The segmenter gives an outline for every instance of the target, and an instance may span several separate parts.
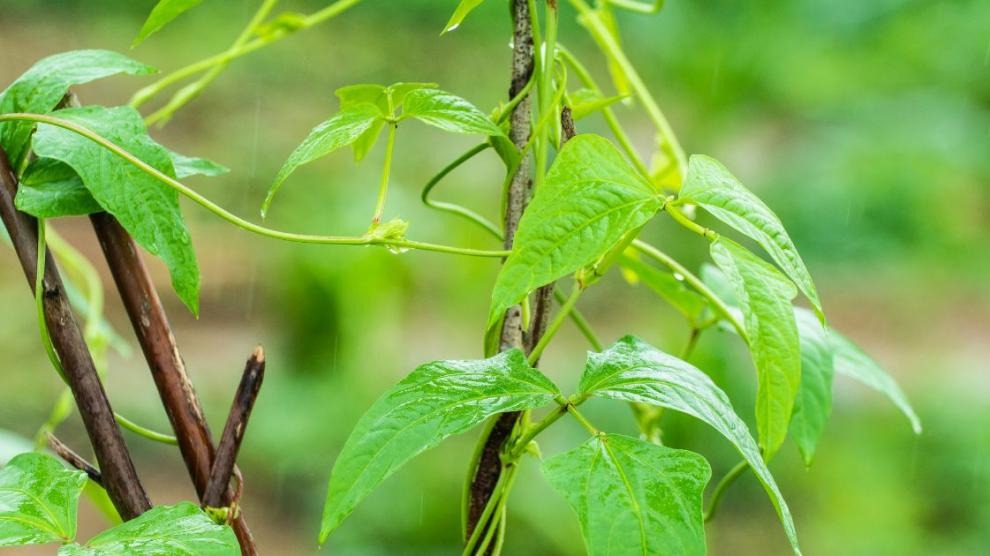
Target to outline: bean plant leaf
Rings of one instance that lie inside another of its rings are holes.
[[[157,506],[134,519],[118,525],[95,536],[84,545],[72,544],[60,547],[59,556],[155,555],[182,556],[236,556],[241,554],[237,539],[229,526],[217,524],[199,507],[189,502],[183,502],[173,506]]]
[[[706,544],[702,508],[703,491],[711,476],[710,466],[703,457],[693,452],[656,445],[623,435],[609,434],[593,437],[579,447],[546,460],[542,466],[543,473],[550,483],[567,501],[578,516],[589,555],[634,555],[657,554],[706,555]]]
[[[900,409],[910,422],[913,430],[917,434],[922,433],[922,425],[920,419],[911,406],[905,394],[894,379],[880,367],[878,363],[851,341],[834,330],[830,330],[830,338],[832,347],[834,351],[834,366],[837,373],[853,378],[867,386],[887,396],[894,405]]]
[[[686,318],[692,327],[698,328],[705,316],[710,306],[705,298],[691,289],[680,279],[672,273],[661,270],[638,259],[624,254],[621,260],[622,267],[633,273],[635,277],[661,298],[673,307]]]
[[[716,264],[725,274],[742,311],[750,349],[758,377],[756,416],[758,434],[765,458],[769,460],[785,440],[801,378],[801,353],[799,336],[791,302],[796,295],[794,285],[774,267],[727,238],[721,238],[711,245],[711,255]]]
[[[21,177],[15,200],[15,204],[19,210],[40,218],[52,218],[77,215],[87,215],[103,210],[83,183],[82,178],[68,165],[57,160],[46,158],[40,158],[31,162]]]
[[[178,296],[194,314],[198,314],[200,274],[188,231],[180,210],[177,192],[148,175],[116,154],[73,132],[46,124],[40,124],[34,138],[34,150],[41,157],[59,160],[73,168],[100,206],[115,217],[143,248],[162,259],[170,272],[173,286]],[[109,108],[92,106],[57,111],[57,116],[82,126],[111,141],[165,174],[176,176],[170,152],[152,140],[139,113],[130,107]]]
[[[596,90],[583,88],[568,94],[568,105],[572,111],[572,116],[575,121],[580,120],[615,103],[627,98],[625,95],[619,95],[606,97]]]
[[[152,10],[139,32],[132,43],[131,48],[135,48],[150,36],[162,28],[183,13],[193,8],[202,2],[202,0],[160,0]]]
[[[378,106],[384,115],[390,115],[402,105],[406,95],[413,90],[425,88],[436,88],[436,83],[398,82],[386,87],[378,84],[359,84],[347,86],[337,89],[334,94],[340,99],[341,109],[361,103],[370,103]],[[374,146],[387,122],[383,119],[379,119],[355,141],[352,145],[356,161],[361,161]]]
[[[508,308],[518,303],[530,292],[537,288],[594,263],[652,218],[662,206],[662,198],[649,182],[634,170],[619,151],[606,139],[597,135],[581,134],[568,141],[559,153],[519,223],[512,250],[501,270],[494,287],[488,325],[489,329]]]
[[[821,318],[823,314],[819,296],[809,273],[796,248],[776,214],[755,195],[738,181],[721,163],[707,156],[695,155],[690,158],[686,179],[679,195],[679,201],[698,204],[718,219],[759,243],[812,303]]]
[[[408,93],[404,99],[402,115],[402,120],[411,117],[433,126],[449,132],[468,134],[482,134],[492,136],[504,135],[503,131],[486,115],[473,105],[464,99],[448,92],[437,89],[416,89]]]
[[[482,4],[485,0],[461,0],[440,35],[453,31],[458,28],[469,13]]]
[[[828,331],[811,311],[801,308],[794,309],[800,339],[801,357],[801,380],[792,415],[789,434],[796,443],[806,465],[810,465],[814,456],[817,445],[823,433],[831,412],[832,386],[834,375],[833,354]]]
[[[497,413],[535,408],[548,404],[560,395],[558,388],[537,370],[529,366],[524,355],[519,350],[510,350],[488,359],[467,361],[438,361],[422,365],[376,401],[355,426],[334,464],[329,484],[320,537],[321,544],[369,493],[407,461],[452,435],[463,433]]]
[[[229,168],[207,159],[198,157],[191,157],[169,151],[172,161],[176,177],[181,179],[195,175],[201,175],[209,177],[214,177],[229,173]]]
[[[777,511],[795,553],[799,554],[796,530],[788,507],[745,423],[738,417],[725,393],[715,385],[709,377],[691,364],[663,352],[635,337],[626,336],[601,353],[589,353],[586,367],[579,386],[581,396],[592,396],[653,405],[680,411],[704,421],[728,439],[742,455],[764,487]]]
[[[49,56],[39,61],[22,75],[0,95],[0,113],[11,113],[15,112],[45,114],[56,108],[71,86],[80,84],[121,73],[136,75],[147,75],[158,71],[153,68],[135,61],[119,53],[103,50],[78,50]],[[26,155],[34,122],[0,122],[0,142],[12,164],[16,164]]]
[[[262,216],[265,216],[275,195],[285,180],[300,166],[325,156],[336,150],[355,142],[378,121],[385,117],[379,107],[374,104],[364,102],[346,106],[328,120],[315,127],[303,141],[290,155],[279,171],[270,189],[262,206]]]
[[[0,547],[71,541],[75,536],[78,498],[87,480],[85,473],[67,469],[55,459],[44,454],[31,452],[15,456],[0,471]]]

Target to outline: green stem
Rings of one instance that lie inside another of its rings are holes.
[[[50,361],[64,383],[68,384],[68,380],[52,342],[47,325],[44,309],[44,277],[46,270],[46,256],[47,250],[46,231],[47,227],[45,218],[37,218],[38,238],[35,287],[34,288],[36,315],[40,334],[43,346]]]
[[[274,239],[298,243],[342,245],[380,245],[462,255],[499,258],[508,256],[509,251],[501,250],[481,250],[434,244],[404,239],[378,238],[367,236],[327,236],[299,234],[275,230],[255,224],[233,214],[180,182],[161,172],[107,139],[78,124],[47,115],[11,113],[0,115],[0,121],[30,121],[52,125],[78,134],[98,144],[119,156],[146,174],[165,184],[227,222],[249,232]]]
[[[177,445],[177,441],[176,437],[158,432],[139,425],[116,412],[113,413],[118,423],[124,428],[149,440],[170,445]]]
[[[239,46],[234,46],[223,52],[188,65],[173,72],[163,77],[157,81],[141,89],[134,94],[129,102],[130,106],[137,108],[171,85],[201,72],[206,71],[218,65],[227,63],[284,38],[293,33],[310,28],[332,18],[360,2],[362,0],[341,0],[308,16],[299,21],[294,28],[280,28],[265,36],[254,39]]]
[[[608,4],[610,4],[618,8],[637,13],[648,15],[658,13],[664,4],[665,0],[655,0],[651,3],[646,3],[633,0],[606,0]]]
[[[564,302],[545,332],[531,352],[528,358],[529,365],[533,365],[537,361],[544,350],[553,338],[576,303],[584,289],[576,283],[569,296]]]
[[[668,201],[665,205],[665,211],[678,223],[687,229],[712,241],[716,241],[719,237],[718,233],[713,230],[701,226],[689,218],[678,207]]]
[[[498,505],[501,497],[505,494],[506,488],[511,481],[511,474],[508,467],[503,467],[492,493],[478,520],[474,530],[466,543],[462,555],[467,556],[475,554],[476,545],[481,541],[483,533],[487,531],[489,522],[491,517]]]
[[[718,314],[728,321],[742,338],[748,342],[748,337],[743,325],[722,300],[695,275],[674,259],[648,243],[637,239],[632,242],[633,247],[683,277],[685,281],[712,304]]]
[[[688,340],[680,355],[680,359],[686,361],[694,351],[700,337],[702,330],[696,327],[692,327]]]
[[[565,403],[560,405],[549,413],[542,419],[536,423],[528,426],[523,434],[518,439],[509,453],[508,458],[511,461],[517,461],[526,450],[529,444],[537,436],[567,413],[569,409],[569,404]]]
[[[593,435],[597,435],[600,434],[600,430],[593,426],[591,422],[579,411],[577,409],[574,404],[568,407],[568,412],[589,432]]]
[[[433,176],[421,192],[421,200],[426,206],[462,217],[482,227],[497,239],[502,240],[501,230],[494,224],[487,219],[472,210],[457,204],[432,200],[429,195],[433,188],[451,172],[475,156],[491,147],[491,143],[485,142],[477,145],[464,153]]]
[[[602,351],[604,347],[589,323],[582,313],[576,307],[572,307],[569,314],[572,321],[591,346],[596,351]],[[556,300],[560,305],[564,305],[567,300],[563,293],[555,288],[554,295]]]
[[[372,221],[373,228],[380,224],[382,219],[385,207],[390,177],[392,162],[394,155],[394,150],[397,127],[397,123],[390,123],[387,138],[385,156],[377,201]]]
[[[719,481],[714,490],[710,501],[708,510],[704,513],[704,521],[707,522],[714,518],[720,502],[729,486],[750,467],[746,461],[741,461],[734,467]]]

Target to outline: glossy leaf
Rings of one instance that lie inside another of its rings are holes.
[[[460,26],[460,25],[470,12],[482,4],[484,0],[461,0],[445,26],[442,34],[453,31]]]
[[[384,394],[362,417],[349,436],[334,465],[329,484],[320,537],[321,544],[369,493],[407,461],[452,435],[467,431],[497,413],[534,408],[549,404],[559,393],[557,387],[538,371],[529,366],[524,355],[519,350],[511,350],[485,360],[461,361],[437,361],[420,366],[396,386]]]
[[[136,75],[146,75],[158,71],[153,68],[135,61],[119,53],[103,50],[79,50],[49,56],[39,61],[22,75],[0,95],[0,113],[21,112],[43,114],[53,111],[68,91],[69,87],[86,83],[98,79],[121,73]],[[2,122],[0,126],[0,142],[12,164],[16,164],[26,153],[34,123],[30,122]]]
[[[546,460],[542,465],[543,473],[553,487],[564,497],[578,516],[588,552],[591,556],[606,555],[612,556],[657,554],[706,555],[706,544],[702,508],[702,493],[711,476],[710,466],[703,457],[692,452],[656,445],[622,435],[608,434],[593,437],[579,447]]]
[[[626,336],[601,353],[589,353],[586,367],[579,386],[579,392],[584,396],[592,396],[654,405],[682,412],[702,420],[727,438],[738,450],[763,485],[776,509],[795,553],[799,553],[796,530],[788,507],[745,423],[738,417],[725,393],[715,385],[709,377],[691,364],[663,352],[632,336]]]
[[[756,416],[758,434],[765,459],[770,460],[785,440],[801,378],[801,359],[800,342],[791,301],[797,294],[793,284],[773,266],[754,255],[741,246],[724,237],[711,244],[711,254],[714,261],[725,274],[742,311],[750,350],[758,378]]]
[[[151,35],[158,31],[183,13],[196,6],[202,2],[202,0],[160,0],[154,7],[137,35],[132,43],[131,47],[134,48],[140,44]]]
[[[468,134],[480,134],[493,136],[504,135],[503,131],[486,115],[473,105],[462,98],[447,92],[437,89],[416,89],[406,94],[403,105],[402,120],[411,117],[433,126],[449,132]]]
[[[662,206],[662,199],[651,184],[630,167],[623,155],[606,139],[595,135],[578,135],[565,144],[548,172],[544,183],[532,199],[519,224],[512,251],[502,268],[494,287],[488,325],[489,329],[506,310],[521,301],[530,291],[594,263],[619,244],[632,232],[647,223]]]
[[[143,248],[162,259],[170,272],[173,286],[179,297],[193,313],[197,315],[200,279],[199,270],[188,231],[179,207],[178,193],[140,170],[122,158],[99,145],[70,131],[41,123],[34,137],[34,150],[39,156],[60,160],[74,169],[100,206],[115,217]],[[176,175],[169,152],[149,138],[143,119],[134,109],[127,107],[107,108],[92,106],[57,111],[58,117],[76,123],[104,137],[165,174]]]
[[[720,220],[759,243],[812,303],[821,318],[823,314],[820,301],[815,286],[805,265],[779,218],[754,194],[746,188],[720,163],[712,158],[700,155],[695,155],[690,158],[687,175],[679,196],[679,202],[696,203]]]
[[[44,454],[31,452],[18,455],[9,461],[0,471],[0,547],[70,541],[75,537],[78,499],[87,479],[85,473],[67,469],[55,459]]]
[[[911,406],[905,394],[894,379],[880,367],[878,363],[848,339],[834,330],[830,330],[830,336],[833,352],[835,371],[840,374],[851,377],[888,397],[903,413],[910,421],[913,431],[917,434],[922,433],[922,425],[920,419]]]
[[[832,388],[834,373],[832,348],[827,330],[812,312],[801,308],[794,308],[795,316],[799,332],[801,353],[801,380],[794,406],[790,427],[790,436],[796,443],[806,465],[811,464],[818,442],[822,435],[831,412]]]
[[[708,300],[687,286],[682,279],[678,279],[673,273],[661,270],[636,258],[624,255],[621,261],[622,266],[633,273],[635,277],[661,298],[673,307],[686,318],[692,327],[698,327],[701,323],[709,306]]]
[[[157,555],[180,556],[236,556],[241,554],[237,539],[229,526],[217,524],[197,506],[187,501],[173,506],[157,506],[134,519],[118,525],[95,536],[84,545],[74,544],[64,546],[58,551],[59,556],[103,556],[118,555],[153,556]]]
[[[275,195],[285,180],[300,166],[325,156],[340,148],[354,143],[378,121],[383,118],[383,113],[376,105],[368,103],[358,103],[343,108],[336,114],[313,129],[303,141],[290,155],[278,173],[275,180],[269,190],[262,207],[262,216],[266,214]]]
[[[48,218],[77,215],[86,215],[102,211],[100,205],[96,202],[78,174],[68,165],[57,160],[45,158],[40,158],[31,162],[21,178],[15,199],[15,204],[18,209],[35,217]]]

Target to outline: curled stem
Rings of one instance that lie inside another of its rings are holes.
[[[735,466],[719,481],[714,490],[710,501],[708,510],[704,513],[704,521],[707,522],[714,518],[720,502],[729,486],[750,467],[746,461],[741,461]]]

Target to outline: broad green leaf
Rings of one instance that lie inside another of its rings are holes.
[[[41,123],[34,137],[34,150],[39,156],[60,160],[74,169],[100,206],[115,217],[143,248],[162,259],[170,272],[173,286],[179,297],[194,314],[198,314],[200,274],[187,227],[181,214],[177,192],[148,175],[117,155],[97,144],[68,130]],[[104,137],[167,175],[175,176],[172,160],[168,151],[150,138],[140,114],[130,107],[107,108],[92,106],[57,111],[58,117],[78,124]]]
[[[653,554],[706,555],[706,544],[702,507],[702,494],[711,476],[710,466],[703,457],[692,452],[656,445],[622,435],[608,434],[593,437],[579,447],[546,460],[542,466],[543,473],[553,487],[564,497],[578,516],[588,552],[592,556],[646,555]]]
[[[78,50],[54,55],[42,59],[24,73],[0,95],[0,113],[21,112],[43,114],[52,111],[60,102],[71,86],[83,84],[98,79],[121,73],[136,75],[146,75],[158,71],[153,68],[135,61],[121,54],[104,50]],[[25,156],[34,124],[30,122],[2,122],[0,126],[0,142],[12,164],[16,164]]]
[[[453,31],[458,28],[469,13],[482,4],[484,0],[461,0],[440,35]]]
[[[195,175],[201,175],[211,177],[219,176],[230,172],[229,168],[204,158],[186,156],[175,152],[169,151],[176,177],[181,179],[187,177]]]
[[[755,195],[744,186],[720,163],[712,158],[700,155],[695,155],[690,158],[686,179],[679,195],[679,202],[697,203],[718,219],[759,243],[812,303],[821,318],[823,314],[816,288],[806,267],[778,217]]]
[[[339,99],[341,109],[364,103],[374,104],[380,108],[384,116],[389,116],[401,106],[409,93],[418,89],[435,89],[438,84],[423,82],[398,82],[387,86],[376,84],[358,84],[346,86],[336,89],[335,94]]]
[[[413,117],[425,123],[449,132],[469,134],[481,134],[493,136],[504,135],[503,131],[482,112],[472,104],[462,98],[438,89],[416,89],[406,94],[403,105],[402,119]]]
[[[157,506],[134,519],[118,525],[95,536],[84,545],[74,544],[62,546],[58,552],[59,556],[100,556],[123,555],[148,556],[236,556],[241,554],[240,547],[231,528],[214,522],[197,506],[189,502],[183,502],[173,506]]]
[[[622,100],[627,97],[622,95],[618,95],[610,97],[605,97],[597,90],[582,88],[568,95],[568,104],[572,111],[572,116],[576,121],[580,120],[617,102]]]
[[[727,238],[722,238],[711,244],[711,255],[715,263],[725,274],[742,311],[750,350],[758,377],[756,416],[758,434],[765,458],[769,461],[785,440],[801,378],[801,353],[799,336],[791,302],[796,295],[795,286],[774,267]]]
[[[625,255],[621,259],[622,267],[632,272],[640,281],[684,316],[693,327],[697,327],[703,320],[709,305],[705,298],[691,289],[680,279],[672,273],[658,269],[635,258]]]
[[[489,329],[508,308],[518,303],[533,290],[594,263],[619,244],[629,234],[650,220],[662,206],[662,199],[653,186],[634,170],[619,151],[607,140],[599,136],[582,134],[573,138],[562,148],[520,221],[511,253],[500,271],[493,292],[488,324]]]
[[[285,180],[300,166],[327,155],[340,148],[355,142],[378,121],[383,118],[382,112],[376,105],[368,103],[358,103],[343,108],[336,114],[313,129],[303,141],[290,155],[278,173],[275,180],[269,190],[262,207],[262,216],[266,214],[275,195]]]
[[[796,531],[789,509],[745,423],[738,417],[725,393],[703,372],[686,362],[663,352],[632,336],[626,336],[601,353],[589,353],[587,364],[579,386],[579,392],[583,395],[649,404],[676,410],[698,418],[711,426],[731,442],[747,462],[766,490],[777,511],[795,553],[799,553]]]
[[[353,142],[352,147],[354,154],[355,161],[360,162],[374,146],[387,122],[382,119],[377,119],[372,125]]]
[[[888,397],[904,414],[910,421],[913,431],[917,434],[922,433],[922,425],[920,419],[912,408],[905,394],[894,379],[881,368],[878,363],[847,338],[838,333],[834,329],[830,329],[829,335],[833,349],[834,367],[837,373],[853,378]]]
[[[13,458],[0,470],[0,547],[70,541],[75,537],[78,499],[87,478],[84,472],[67,469],[52,457],[39,453],[23,453]]]
[[[796,443],[806,465],[810,465],[831,412],[832,386],[834,374],[833,355],[828,332],[813,312],[800,308],[794,309],[800,339],[801,355],[801,380],[796,399],[790,426],[790,436]]]
[[[151,35],[158,31],[177,17],[186,11],[200,4],[202,0],[160,0],[152,10],[139,32],[132,43],[131,48],[136,47]]]
[[[15,204],[19,210],[39,218],[53,218],[65,216],[93,214],[102,210],[73,168],[57,160],[46,158],[40,158],[31,162],[21,178],[15,199]]]
[[[420,366],[396,386],[384,394],[361,418],[351,433],[333,467],[329,484],[320,537],[321,544],[369,493],[407,461],[450,436],[467,431],[497,413],[535,408],[551,403],[559,393],[557,387],[538,371],[529,366],[524,355],[519,350],[511,350],[488,359],[468,361],[437,361]]]

